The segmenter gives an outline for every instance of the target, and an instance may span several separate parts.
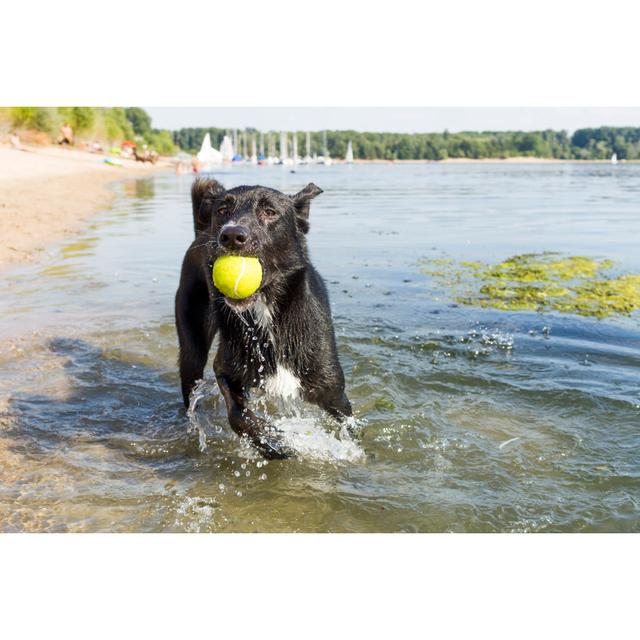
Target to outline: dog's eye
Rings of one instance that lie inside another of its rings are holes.
[[[277,216],[277,212],[274,210],[269,208],[265,208],[262,213],[265,218],[270,219],[274,218]]]
[[[226,215],[228,208],[225,204],[217,209],[217,214],[221,216]]]

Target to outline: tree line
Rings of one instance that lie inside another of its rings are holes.
[[[530,157],[557,159],[605,160],[615,152],[619,159],[640,160],[640,128],[601,127],[576,130],[571,136],[565,131],[550,130],[527,132],[518,131],[417,133],[413,134],[373,132],[360,132],[351,130],[310,132],[311,154],[323,155],[325,134],[329,153],[332,157],[341,158],[345,155],[348,142],[352,140],[354,156],[359,159],[382,160],[443,160],[448,158],[467,159]],[[210,134],[213,146],[219,148],[223,136],[232,134],[231,129],[213,128],[183,128],[172,132],[174,144],[187,152],[197,152],[206,133]],[[291,155],[292,136],[297,135],[299,156],[306,155],[306,132],[289,133],[289,155]],[[279,150],[280,132],[263,132],[266,148],[270,136]],[[249,141],[255,135],[258,142],[260,134],[255,129],[246,129]]]
[[[568,132],[549,130],[528,132],[518,131],[503,131],[420,133],[361,132],[350,130],[310,132],[311,154],[324,155],[325,139],[329,154],[335,158],[344,158],[348,143],[352,141],[355,159],[384,160],[427,160],[532,157],[569,160],[607,160],[615,153],[620,160],[640,160],[640,127],[604,127],[578,129],[571,136]],[[114,146],[127,139],[148,145],[162,155],[172,155],[181,150],[192,154],[198,151],[206,134],[210,134],[213,146],[219,148],[224,135],[232,135],[232,130],[218,127],[204,128],[183,128],[173,131],[154,128],[149,114],[139,107],[0,107],[0,124],[5,120],[12,128],[34,130],[53,140],[64,122],[71,124],[77,136],[88,141],[106,142]],[[245,140],[247,152],[251,153],[251,141],[255,137],[257,145],[263,139],[266,154],[271,140],[279,156],[280,131],[259,132],[248,127],[238,133]],[[288,151],[291,156],[293,134],[297,136],[299,156],[306,156],[306,132],[288,133]]]

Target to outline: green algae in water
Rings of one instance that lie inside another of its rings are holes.
[[[456,301],[463,304],[513,311],[553,311],[602,318],[617,314],[628,315],[640,308],[640,275],[630,274],[615,277],[606,273],[615,265],[609,260],[597,260],[584,256],[562,256],[556,253],[530,253],[513,256],[495,265],[465,261],[458,264],[448,263],[446,269],[432,268],[445,264],[440,260],[421,260],[421,271],[455,290]]]
[[[395,410],[395,404],[389,399],[385,397],[379,397],[375,399],[374,404],[375,409],[382,410]]]

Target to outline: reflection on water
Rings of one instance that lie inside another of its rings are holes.
[[[297,407],[277,419],[301,454],[295,460],[265,462],[230,431],[210,372],[190,418],[181,406],[176,366],[177,351],[172,306],[182,256],[191,239],[190,178],[165,175],[118,185],[115,208],[94,218],[86,232],[62,244],[56,259],[11,272],[0,286],[0,531],[636,531],[640,529],[639,483],[640,475],[640,329],[637,315],[601,320],[556,313],[512,312],[461,306],[438,279],[420,272],[425,260],[448,259],[496,263],[513,254],[550,251],[613,260],[625,271],[640,271],[638,252],[640,165],[539,165],[434,165],[301,167],[294,173],[283,167],[233,167],[218,176],[227,186],[260,183],[293,193],[312,180],[326,191],[312,206],[311,252],[330,289],[340,353],[361,436],[355,442],[313,408]]]

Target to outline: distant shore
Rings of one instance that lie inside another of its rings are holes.
[[[547,158],[524,156],[516,156],[518,157],[498,158],[450,158],[439,160],[423,160],[419,159],[407,160],[387,160],[383,159],[367,160],[358,159],[354,160],[354,164],[538,164],[542,163],[583,164],[611,164],[611,160],[604,160],[588,159],[584,160],[578,159],[569,159]],[[621,160],[620,163],[627,164],[635,164],[640,163],[640,160]],[[343,160],[336,160],[335,164],[346,164]]]
[[[78,231],[89,217],[110,204],[114,196],[106,187],[108,183],[128,178],[134,178],[169,169],[172,165],[162,161],[155,165],[145,165],[124,159],[122,167],[110,166],[104,162],[105,156],[66,148],[50,147],[31,147],[24,151],[14,149],[7,146],[0,146],[0,216],[3,240],[0,244],[0,270],[16,264],[37,261],[43,254],[46,247],[68,234]]]

